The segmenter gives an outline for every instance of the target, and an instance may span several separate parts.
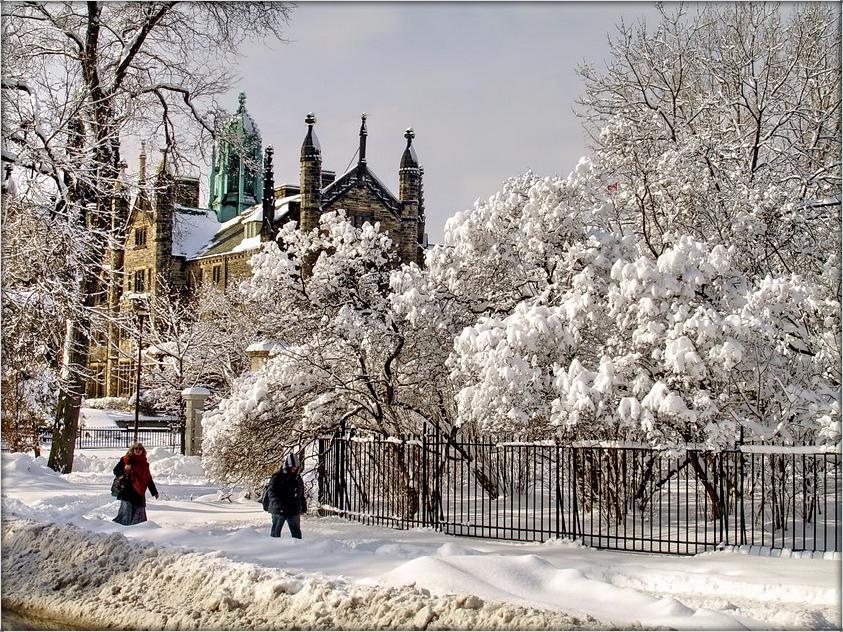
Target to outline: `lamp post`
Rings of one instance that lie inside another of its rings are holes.
[[[148,295],[145,293],[130,293],[127,296],[131,303],[132,310],[138,320],[137,355],[135,403],[134,426],[133,441],[138,442],[139,422],[140,393],[141,383],[142,347],[142,339],[144,318],[149,315],[148,304]]]

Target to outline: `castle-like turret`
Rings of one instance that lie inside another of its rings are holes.
[[[301,203],[300,209],[301,223],[301,230],[309,231],[318,226],[321,211],[322,167],[321,149],[314,128],[317,119],[313,113],[308,113],[305,120],[308,127],[307,133],[301,148],[300,169]]]
[[[399,198],[401,205],[401,258],[405,261],[419,261],[418,235],[419,231],[418,226],[419,218],[422,214],[421,203],[421,171],[416,153],[412,145],[415,134],[413,128],[408,128],[404,134],[407,144],[401,159],[399,169]]]
[[[245,108],[246,94],[240,93],[238,111],[226,120],[218,132],[219,138],[213,149],[210,182],[210,197],[209,206],[216,214],[220,222],[224,222],[236,216],[248,207],[257,203],[262,193],[261,182],[262,178],[261,169],[262,154],[260,133],[254,120]]]
[[[407,144],[401,159],[399,169],[399,198],[402,203],[413,203],[418,204],[419,200],[420,175],[418,159],[412,144],[415,134],[413,128],[408,128],[404,134]]]

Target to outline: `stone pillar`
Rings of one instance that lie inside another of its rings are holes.
[[[201,387],[192,387],[183,390],[181,394],[186,404],[185,451],[185,456],[193,456],[201,454],[202,431],[201,423],[204,406],[206,400],[211,393],[208,389]]]
[[[250,359],[251,364],[250,368],[252,372],[256,372],[264,366],[270,355],[270,353],[275,346],[275,344],[268,341],[261,341],[247,346],[246,353]]]

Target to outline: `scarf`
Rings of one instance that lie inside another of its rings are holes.
[[[126,463],[131,465],[130,474],[130,479],[133,489],[142,497],[144,497],[146,490],[151,479],[151,475],[147,459],[145,454],[133,454],[123,457]]]

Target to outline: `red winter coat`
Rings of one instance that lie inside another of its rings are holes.
[[[129,474],[130,484],[117,498],[126,501],[136,506],[144,507],[146,505],[145,496],[147,488],[153,496],[157,496],[158,492],[151,475],[145,454],[131,454],[121,458],[113,470],[115,476],[120,476],[126,472],[126,465],[130,463]]]

